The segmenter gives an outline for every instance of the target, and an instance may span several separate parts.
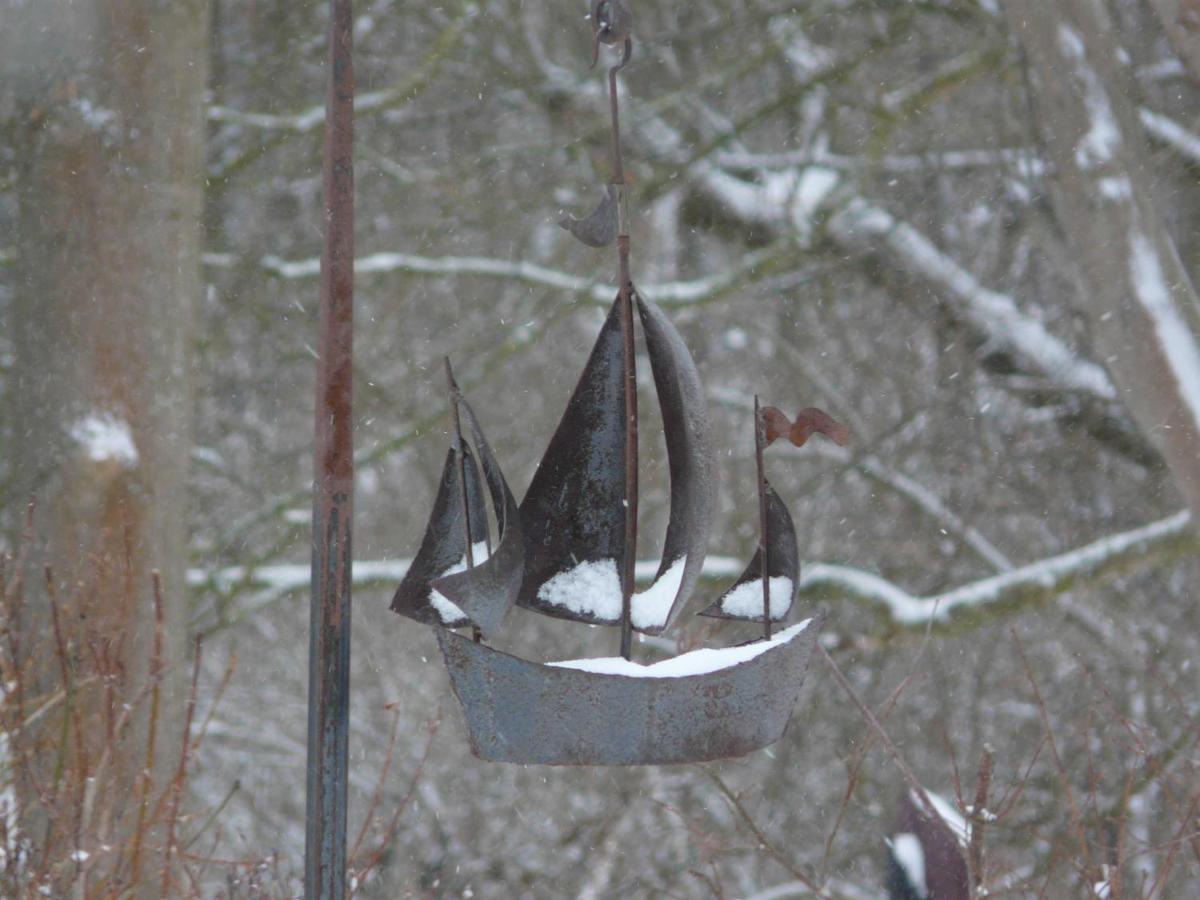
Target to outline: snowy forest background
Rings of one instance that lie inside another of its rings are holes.
[[[970,805],[985,744],[995,751],[982,877],[991,896],[1182,897],[1200,878],[1197,557],[1188,511],[1200,512],[1200,307],[1188,276],[1200,254],[1200,7],[1189,0],[696,0],[639,0],[622,118],[634,214],[633,276],[670,314],[694,351],[713,411],[721,481],[712,555],[748,559],[756,541],[751,396],[789,410],[818,404],[851,427],[851,445],[771,451],[769,475],[796,515],[805,570],[798,610],[828,609],[825,644],[925,787]],[[132,809],[176,809],[151,882],[179,895],[293,896],[303,867],[309,490],[327,5],[315,0],[0,0],[0,549],[17,558],[5,564],[2,876],[10,892],[44,885],[85,896],[134,881]],[[818,659],[786,738],[766,752],[724,765],[607,770],[500,767],[472,759],[431,631],[390,614],[386,604],[419,540],[443,458],[448,418],[440,357],[449,354],[516,491],[527,485],[613,292],[613,254],[583,248],[555,225],[560,212],[591,209],[607,176],[607,101],[579,1],[405,3],[359,0],[357,11],[357,495],[350,834],[363,897],[880,897],[903,776]],[[499,645],[541,659],[615,653],[615,635],[513,612]],[[653,560],[666,521],[665,459],[647,414],[641,558]],[[746,635],[685,613],[669,640],[638,645],[643,658]],[[195,634],[205,635],[192,714],[187,710]],[[159,647],[149,570],[161,570]],[[198,736],[181,778],[178,734]],[[165,841],[147,825],[146,859]]]

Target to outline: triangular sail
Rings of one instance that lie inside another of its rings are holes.
[[[458,466],[460,447],[451,447],[447,454],[438,491],[421,546],[394,596],[390,607],[393,611],[427,624],[459,627],[469,622],[461,609],[456,608],[434,589],[433,582],[459,568],[465,568],[466,537],[463,520],[463,503]],[[467,497],[476,560],[482,559],[487,547],[488,525],[481,482],[474,458],[469,449],[464,446],[461,450],[466,475]]]
[[[517,604],[553,616],[584,622],[610,624],[619,620],[621,609],[621,569],[625,553],[625,471],[626,428],[623,385],[623,350],[618,302],[614,302],[593,348],[590,358],[519,509],[526,542],[525,574]]]
[[[771,620],[775,622],[784,620],[791,608],[798,583],[800,567],[796,533],[791,516],[782,498],[768,485],[766,489],[766,510],[769,556],[768,563]],[[716,602],[703,611],[700,615],[756,622],[763,622],[762,552],[760,547],[741,576]]]
[[[669,464],[671,507],[661,563],[652,586],[632,597],[632,626],[641,631],[655,635],[666,628],[684,600],[692,593],[702,570],[712,518],[715,483],[708,416],[701,382],[692,356],[678,331],[657,305],[638,294],[637,301],[662,415]]]
[[[500,533],[500,542],[484,562],[476,555],[477,565],[472,569],[441,577],[433,582],[433,588],[466,614],[484,637],[490,637],[514,604],[520,588],[524,569],[525,549],[517,504],[471,407],[460,395],[459,406],[467,420],[489,490]]]

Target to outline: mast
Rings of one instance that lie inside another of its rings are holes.
[[[767,495],[767,482],[765,476],[764,454],[765,436],[765,422],[760,407],[759,398],[756,393],[754,400],[755,450],[760,521],[760,535],[759,550],[761,561],[761,573],[763,598],[764,640],[771,639],[770,580],[770,548],[768,538]]]
[[[466,472],[466,464],[459,406],[459,391],[453,375],[449,358],[445,355],[444,362],[448,385],[451,396],[452,415],[455,434],[455,447],[458,453],[457,469],[462,509],[465,544],[465,558],[468,571],[474,568],[474,557],[470,510]],[[472,624],[473,640],[477,643],[482,640],[482,634],[478,625]]]
[[[630,243],[627,193],[621,152],[617,74],[629,61],[632,55],[631,16],[623,0],[601,0],[592,4],[592,25],[594,33],[594,54],[600,42],[608,44],[623,43],[622,60],[608,70],[611,128],[612,183],[616,193],[618,212],[619,301],[623,349],[624,404],[627,425],[625,455],[625,554],[622,564],[621,581],[622,599],[620,655],[627,660],[631,658],[632,640],[632,603],[637,540],[638,491],[638,421],[633,306],[633,288],[630,272]]]

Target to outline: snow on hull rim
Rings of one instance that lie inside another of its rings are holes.
[[[687,558],[686,555],[676,560],[664,574],[645,590],[633,596],[631,618],[633,627],[640,629],[656,629],[664,627],[673,607],[681,585]]]
[[[561,607],[579,615],[591,616],[606,623],[620,620],[622,602],[621,587],[616,561],[612,559],[581,562],[573,568],[555,575],[540,586],[537,595],[538,599],[550,605]]]
[[[596,674],[643,678],[676,678],[707,674],[735,666],[753,659],[767,651],[787,643],[805,631],[814,620],[809,618],[776,634],[769,640],[741,646],[721,648],[702,648],[650,665],[644,665],[618,657],[611,657],[569,660],[547,663],[548,666],[578,670]]]

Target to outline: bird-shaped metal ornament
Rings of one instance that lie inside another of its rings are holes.
[[[568,231],[581,242],[590,247],[599,248],[611,245],[616,238],[619,226],[618,191],[615,185],[610,184],[605,186],[605,193],[596,209],[583,220],[569,214],[562,215],[558,221],[559,226]]]
[[[822,410],[813,407],[805,408],[798,413],[794,422],[789,419],[785,413],[775,407],[765,407],[761,412],[765,433],[765,445],[768,446],[778,438],[784,437],[797,447],[802,447],[813,434],[818,433],[825,435],[840,446],[845,446],[849,439],[849,429]]]

